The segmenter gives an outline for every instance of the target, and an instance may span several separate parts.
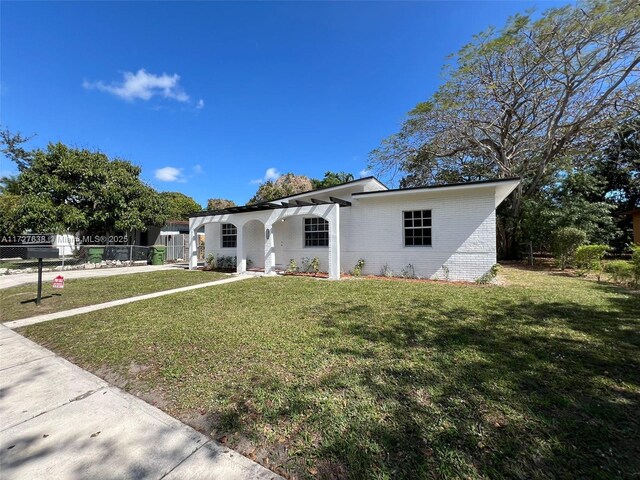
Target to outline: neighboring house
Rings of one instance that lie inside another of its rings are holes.
[[[456,280],[475,280],[487,273],[496,262],[496,208],[519,184],[519,178],[404,189],[389,189],[374,177],[367,177],[337,186],[315,190],[255,205],[240,206],[197,214],[190,218],[190,268],[197,267],[197,229],[205,227],[205,255],[237,256],[237,271],[244,272],[250,259],[251,266],[271,275],[286,268],[291,258],[300,266],[303,258],[319,257],[321,271],[328,271],[330,279],[340,279],[340,273],[351,271],[360,258],[365,260],[363,274],[379,274],[385,269],[396,274],[408,270],[421,277]]]
[[[132,244],[145,246],[162,245],[166,247],[166,261],[185,261],[188,259],[189,243],[189,221],[175,220],[168,220],[163,227],[151,226],[144,232],[139,231],[135,231],[132,236]],[[204,236],[204,232],[199,232],[200,237]]]
[[[633,240],[635,244],[640,245],[640,208],[625,212],[625,213],[632,216],[633,232]]]

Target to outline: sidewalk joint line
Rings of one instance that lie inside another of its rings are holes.
[[[159,478],[158,480],[162,480],[170,474],[190,458],[202,448],[206,445],[212,442],[211,438],[205,442],[195,448],[193,452],[192,452],[175,465],[168,471]]]

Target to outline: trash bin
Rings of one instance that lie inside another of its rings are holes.
[[[88,262],[91,263],[101,263],[103,259],[104,249],[103,247],[90,247],[88,250]]]
[[[162,265],[165,263],[166,253],[166,247],[161,245],[155,245],[150,247],[151,263],[153,265]]]

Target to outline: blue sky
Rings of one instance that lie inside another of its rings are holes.
[[[242,205],[256,192],[257,181],[289,172],[320,178],[326,170],[352,172],[357,178],[366,167],[368,153],[398,128],[408,110],[431,95],[441,82],[441,67],[448,56],[490,25],[501,26],[509,16],[535,6],[538,13],[567,2],[353,2],[349,3],[87,2],[0,2],[0,123],[14,132],[37,135],[30,145],[44,147],[50,141],[100,150],[143,166],[143,179],[160,191],[181,191],[203,204],[211,197],[230,198]],[[2,157],[0,175],[15,172],[15,166]]]

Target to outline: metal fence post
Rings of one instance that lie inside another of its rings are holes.
[[[36,305],[40,305],[41,301],[42,291],[42,270],[43,260],[42,258],[38,258],[38,283],[37,292]]]

